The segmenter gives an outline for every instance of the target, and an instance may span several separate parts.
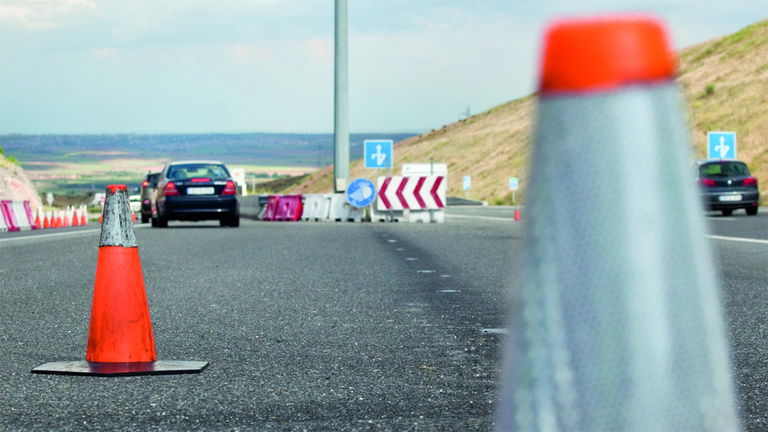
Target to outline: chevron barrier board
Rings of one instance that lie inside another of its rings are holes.
[[[399,176],[385,177],[378,177],[377,211],[425,210],[440,210],[445,208],[446,184],[445,176]]]

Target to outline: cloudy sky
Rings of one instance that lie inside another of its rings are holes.
[[[332,132],[334,0],[0,0],[0,133],[170,133],[193,132]],[[473,114],[534,91],[536,80],[536,67],[542,31],[551,19],[567,15],[619,11],[655,12],[669,25],[674,47],[683,47],[732,32],[768,16],[765,0],[500,0],[349,0],[350,50],[350,125],[353,132],[419,132],[455,121],[468,106]]]

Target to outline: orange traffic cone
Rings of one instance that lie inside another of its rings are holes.
[[[78,216],[78,211],[74,209],[72,217],[72,221],[71,225],[74,226],[79,226],[80,224],[80,222]]]
[[[137,244],[132,225],[129,221],[130,208],[125,185],[109,185],[107,191],[97,263],[89,334],[85,361],[47,363],[32,370],[33,373],[41,373],[108,376],[183,373],[194,373],[202,371],[208,364],[207,362],[157,361],[157,357]]]
[[[54,213],[56,213],[54,228],[55,227],[57,228],[62,226],[62,222],[61,213],[62,212],[58,211]]]
[[[40,214],[41,211],[39,209],[36,213],[35,220],[34,224],[35,222],[36,229],[42,229],[43,227],[42,220],[41,222],[40,215]]]
[[[131,220],[132,222],[136,222],[137,221],[136,214],[135,212],[131,212]]]
[[[83,226],[87,226],[87,224],[88,224],[86,215],[87,213],[87,208],[85,207],[84,206],[81,210],[81,216],[80,225]]]
[[[102,212],[99,216],[99,223],[102,224],[103,222],[103,214]]]
[[[47,229],[51,228],[49,214],[48,212],[44,212],[43,228],[46,229]]]
[[[689,145],[679,88],[675,82],[675,60],[663,24],[642,14],[560,20],[549,28],[544,43],[526,208],[525,245],[521,258],[522,278],[515,291],[505,358],[496,429],[504,431],[579,430],[647,430],[668,432],[686,430],[741,431],[736,404],[717,265],[712,256],[695,184],[691,179]],[[651,173],[639,184],[636,172]]]
[[[514,213],[514,221],[519,221],[521,218],[521,216],[519,208],[516,208],[515,212]]]
[[[65,210],[63,211],[62,220],[62,226],[65,227],[69,227],[70,225],[69,210]]]

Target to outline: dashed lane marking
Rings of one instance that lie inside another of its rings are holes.
[[[740,242],[760,244],[768,244],[768,240],[760,239],[745,238],[733,237],[729,237],[713,235],[709,235],[708,237],[715,240],[732,241],[736,242]]]

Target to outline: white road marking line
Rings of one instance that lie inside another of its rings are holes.
[[[75,236],[84,234],[88,234],[101,231],[101,227],[97,229],[92,229],[72,231],[58,233],[54,233],[40,234],[27,236],[8,238],[4,239],[0,239],[0,243],[5,242],[22,241],[33,240],[48,239],[58,237]],[[144,228],[147,226],[139,225],[138,226],[134,226],[134,228]]]
[[[731,237],[720,236],[712,235],[707,236],[712,239],[719,240],[730,241],[741,242],[761,244],[768,244],[768,240],[756,239],[747,238]]]
[[[464,215],[446,214],[445,217],[448,218],[479,219],[497,221],[512,222],[513,218],[494,217],[488,216],[476,216]]]

